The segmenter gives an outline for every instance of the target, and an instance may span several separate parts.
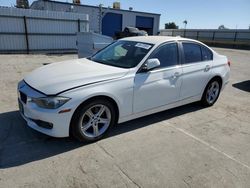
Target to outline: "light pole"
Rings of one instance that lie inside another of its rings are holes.
[[[187,20],[184,20],[183,22],[185,30],[186,30],[187,22],[188,24]]]
[[[186,37],[186,30],[187,20],[185,20],[183,21],[184,25],[184,29],[185,27],[184,32],[184,37]]]

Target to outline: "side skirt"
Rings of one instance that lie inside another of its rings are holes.
[[[145,116],[153,114],[170,109],[181,106],[194,102],[199,101],[201,100],[201,96],[199,95],[191,97],[189,97],[189,98],[166,105],[155,108],[141,112],[135,114],[129,115],[131,116],[120,117],[118,123],[121,123],[135,119]]]

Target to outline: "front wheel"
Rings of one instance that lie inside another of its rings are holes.
[[[79,140],[80,141],[96,141],[102,138],[115,123],[115,110],[113,106],[109,101],[104,100],[100,100],[96,100],[88,103],[81,106],[75,113],[73,117],[72,122],[71,128],[73,136]]]
[[[212,106],[217,100],[219,96],[221,88],[221,85],[219,81],[217,80],[211,80],[207,85],[203,94],[202,99],[201,101],[203,105],[208,106]]]

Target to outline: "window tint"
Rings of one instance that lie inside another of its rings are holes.
[[[200,45],[191,43],[182,43],[183,45],[184,55],[185,59],[185,63],[191,63],[198,62],[202,61],[202,57]]]
[[[178,64],[178,47],[176,43],[170,43],[172,44],[167,44],[163,46],[156,50],[150,58],[155,58],[159,59],[160,63],[161,63],[160,68],[165,67],[176,65]]]
[[[202,54],[202,60],[204,61],[208,61],[213,59],[213,55],[211,51],[212,50],[210,50],[206,47],[205,46],[201,46]]]

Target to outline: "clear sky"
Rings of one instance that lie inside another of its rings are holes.
[[[127,9],[130,7],[137,11],[141,11],[157,13],[161,14],[161,21],[160,28],[164,28],[164,23],[169,22],[174,22],[182,28],[184,19],[188,21],[187,28],[194,28],[209,29],[218,28],[219,25],[224,25],[229,28],[234,29],[236,28],[241,29],[248,29],[250,25],[250,0],[149,0],[120,0],[122,10],[123,9]],[[89,5],[93,5],[104,4],[104,6],[112,6],[112,2],[116,0],[81,0],[82,3]],[[0,6],[11,6],[15,5],[16,0],[0,0]],[[59,0],[65,2],[72,2],[72,0]],[[29,0],[30,4],[34,1],[33,0]]]

